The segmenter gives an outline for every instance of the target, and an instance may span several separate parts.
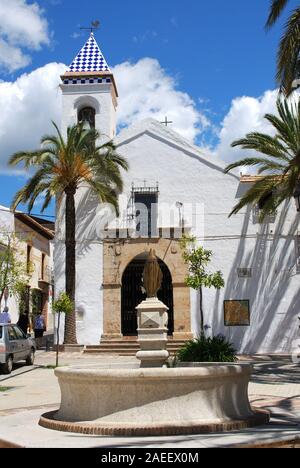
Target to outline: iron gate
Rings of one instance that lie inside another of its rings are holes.
[[[136,308],[142,301],[146,299],[146,294],[143,289],[142,280],[142,276],[145,264],[145,260],[135,260],[128,265],[123,275],[122,288],[121,313],[122,313],[122,334],[125,336],[137,336],[137,315]],[[159,264],[163,274],[163,280],[161,289],[158,293],[158,297],[169,309],[168,314],[169,318],[168,323],[168,331],[169,335],[172,335],[174,331],[173,295],[172,277],[168,268],[165,263],[159,260]]]

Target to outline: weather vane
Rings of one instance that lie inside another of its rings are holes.
[[[79,29],[83,30],[87,30],[91,32],[92,34],[94,30],[95,31],[98,30],[100,26],[100,21],[98,20],[96,20],[91,22],[91,26],[89,27],[82,27]]]

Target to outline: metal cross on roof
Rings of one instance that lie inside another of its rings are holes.
[[[168,120],[167,116],[166,116],[164,121],[162,122],[160,122],[160,123],[165,125],[167,128],[168,124],[172,124],[174,122],[172,121],[168,121]]]
[[[91,22],[91,26],[89,27],[82,27],[79,29],[83,30],[87,30],[91,32],[92,34],[94,30],[95,31],[98,30],[100,26],[100,22],[97,20]]]

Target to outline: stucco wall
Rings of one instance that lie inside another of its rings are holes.
[[[180,202],[184,204],[193,203],[193,209],[200,221],[194,232],[199,242],[214,253],[211,269],[224,272],[226,287],[220,292],[204,290],[205,322],[212,334],[223,333],[232,340],[240,352],[290,352],[298,331],[299,300],[298,293],[300,278],[296,270],[296,253],[295,244],[299,221],[293,203],[283,206],[274,223],[261,225],[254,222],[251,210],[246,210],[229,219],[228,215],[247,186],[241,183],[238,175],[223,175],[224,164],[203,153],[160,125],[150,121],[125,132],[118,137],[118,151],[129,161],[130,169],[124,176],[125,187],[123,196],[129,203],[132,184],[152,186],[159,183],[159,207],[165,206],[160,212],[160,225],[169,227],[170,221],[166,215],[166,206]],[[102,284],[103,280],[102,243],[98,238],[99,208],[97,200],[89,195],[84,187],[79,190],[77,198],[78,245],[77,250],[77,304],[84,312],[78,323],[78,334],[80,343],[97,344],[103,331],[103,297]],[[250,300],[251,312],[251,327],[224,327],[223,299]],[[63,288],[63,229],[56,240],[56,289]],[[198,295],[191,290],[191,312],[192,330],[196,335],[199,331]],[[237,268],[252,268],[252,277],[248,279],[238,279]],[[190,208],[184,209],[183,215],[187,225],[194,226],[193,218],[188,213]],[[179,215],[172,220],[172,226],[178,225]],[[58,216],[58,221],[61,227],[64,219]]]
[[[61,88],[63,93],[62,98],[62,130],[65,135],[68,127],[77,123],[78,110],[84,107],[90,106],[94,108],[96,112],[96,128],[101,129],[101,133],[106,140],[115,137],[116,120],[115,107],[117,106],[112,84],[94,85],[84,85],[84,94],[82,85],[63,85],[62,83]]]

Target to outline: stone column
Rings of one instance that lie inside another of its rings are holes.
[[[103,287],[104,304],[103,315],[103,333],[101,338],[104,340],[122,339],[121,326],[121,316],[120,312],[121,308],[121,285],[117,283],[115,284],[104,284]]]
[[[191,331],[191,315],[190,294],[190,290],[183,281],[182,283],[173,283],[173,289],[174,311],[174,331],[173,336],[174,340],[189,340],[195,338]]]
[[[141,361],[141,367],[144,368],[163,367],[169,356],[169,354],[166,348],[168,340],[168,330],[167,326],[168,320],[168,309],[157,297],[145,299],[136,309],[138,318],[138,339],[141,349],[136,355],[137,359]]]

